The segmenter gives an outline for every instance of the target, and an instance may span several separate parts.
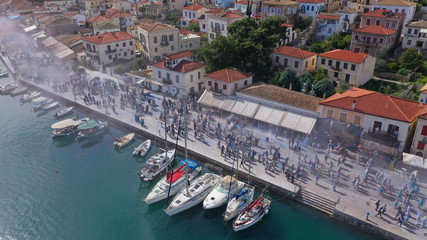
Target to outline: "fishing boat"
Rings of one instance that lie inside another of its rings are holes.
[[[43,110],[46,111],[53,109],[57,107],[59,107],[59,102],[54,102],[47,104],[43,106],[42,107]]]
[[[226,210],[224,216],[224,220],[227,221],[232,219],[235,217],[244,210],[252,203],[254,194],[254,188],[250,186],[247,185],[243,187],[243,188],[239,193],[228,202]]]
[[[14,96],[20,95],[26,92],[28,88],[26,87],[18,87],[18,88],[14,90],[10,93],[13,97]]]
[[[0,72],[0,78],[7,77],[8,75],[8,71],[2,71],[4,72]]]
[[[220,184],[213,189],[208,195],[203,202],[203,208],[206,209],[210,209],[217,208],[227,203],[228,198],[232,198],[235,197],[238,192],[243,188],[244,184],[243,182],[239,181],[235,178],[230,177],[232,176],[227,175],[221,179]]]
[[[165,199],[169,196],[172,196],[178,193],[178,191],[182,189],[188,181],[190,181],[199,174],[201,170],[201,166],[196,162],[190,159],[186,159],[180,162],[181,166],[176,169],[172,172],[168,172],[166,176],[164,177],[157,183],[144,200],[145,204],[152,204]]]
[[[53,100],[51,99],[46,99],[42,101],[37,103],[33,106],[33,108],[35,111],[38,110],[42,109],[43,107],[51,104],[52,102],[53,104]]]
[[[77,128],[79,132],[77,138],[80,139],[81,139],[97,135],[97,134],[102,133],[103,130],[108,126],[108,122],[97,121],[93,120],[90,120],[78,126]]]
[[[263,194],[261,194],[250,206],[241,213],[239,215],[233,223],[233,230],[236,231],[240,231],[252,226],[258,222],[261,221],[264,215],[268,214],[270,208],[271,200],[268,198]]]
[[[25,102],[30,101],[41,96],[41,92],[35,91],[33,91],[27,94],[24,94],[21,99],[22,102]]]
[[[149,158],[146,162],[144,166],[139,173],[140,179],[148,182],[153,180],[160,176],[162,172],[164,172],[166,168],[172,161],[174,157],[175,152],[175,148],[166,152],[159,153]]]
[[[202,202],[206,197],[218,184],[221,178],[219,175],[211,173],[206,173],[201,176],[191,181],[188,187],[188,191],[186,188],[181,189],[179,193],[175,196],[171,203],[165,211],[170,217],[176,214],[186,210]]]
[[[77,133],[78,131],[78,126],[89,121],[89,118],[85,118],[77,120],[75,118],[71,119],[66,119],[58,122],[51,125],[51,128],[55,130],[52,131],[52,137],[55,138],[66,136],[69,136]]]
[[[44,101],[48,99],[44,97],[38,97],[34,99],[32,99],[33,104],[34,103],[39,103]]]
[[[120,148],[125,146],[130,143],[133,139],[135,135],[135,133],[131,133],[129,134],[128,134],[118,139],[113,139],[115,140],[113,144],[114,144],[115,147],[119,147]]]
[[[132,155],[138,155],[142,157],[143,157],[147,154],[151,147],[151,140],[146,140],[138,146],[139,147],[134,148]]]
[[[14,82],[10,82],[12,83],[9,83],[4,86],[0,89],[0,93],[3,94],[9,94],[14,90],[18,88],[20,86],[16,83]]]
[[[73,107],[68,107],[66,108],[65,108],[59,111],[54,114],[54,117],[59,118],[60,118],[67,115],[72,113],[73,111]]]

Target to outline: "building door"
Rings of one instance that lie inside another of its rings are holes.
[[[389,124],[387,132],[388,135],[396,136],[398,134],[399,128],[399,127],[395,125]]]
[[[378,131],[380,131],[382,126],[382,122],[374,121],[373,130],[374,134],[377,128],[378,128]]]
[[[215,83],[214,86],[215,91],[218,91],[218,83]]]

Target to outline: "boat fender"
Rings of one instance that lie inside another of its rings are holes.
[[[121,147],[118,147],[119,150],[121,150]]]
[[[128,173],[130,172],[129,168],[128,171],[127,169]]]
[[[82,157],[82,154],[80,154],[79,157]],[[77,139],[76,138],[76,140],[77,140]]]
[[[58,170],[56,170],[56,173],[58,173]]]

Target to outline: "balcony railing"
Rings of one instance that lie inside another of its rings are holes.
[[[334,66],[330,66],[332,67],[330,69],[334,71],[342,71],[342,68],[338,68]]]
[[[105,52],[106,54],[111,53],[116,53],[117,51],[117,49],[112,49],[114,50],[105,50]]]
[[[161,44],[161,46],[167,46],[169,44],[168,41],[162,41]]]
[[[375,42],[369,41],[368,43],[365,39],[365,41],[361,40],[358,40],[357,43],[360,44],[364,45],[377,46],[379,45],[379,42]]]
[[[162,78],[162,83],[170,85],[172,84],[172,81],[171,80],[163,79]]]

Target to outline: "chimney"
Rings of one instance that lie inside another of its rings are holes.
[[[290,83],[289,88],[289,90],[292,90],[292,83]]]
[[[350,87],[350,91],[353,91],[353,84],[351,82]]]
[[[354,110],[356,105],[356,101],[354,100],[353,99],[352,108]]]

